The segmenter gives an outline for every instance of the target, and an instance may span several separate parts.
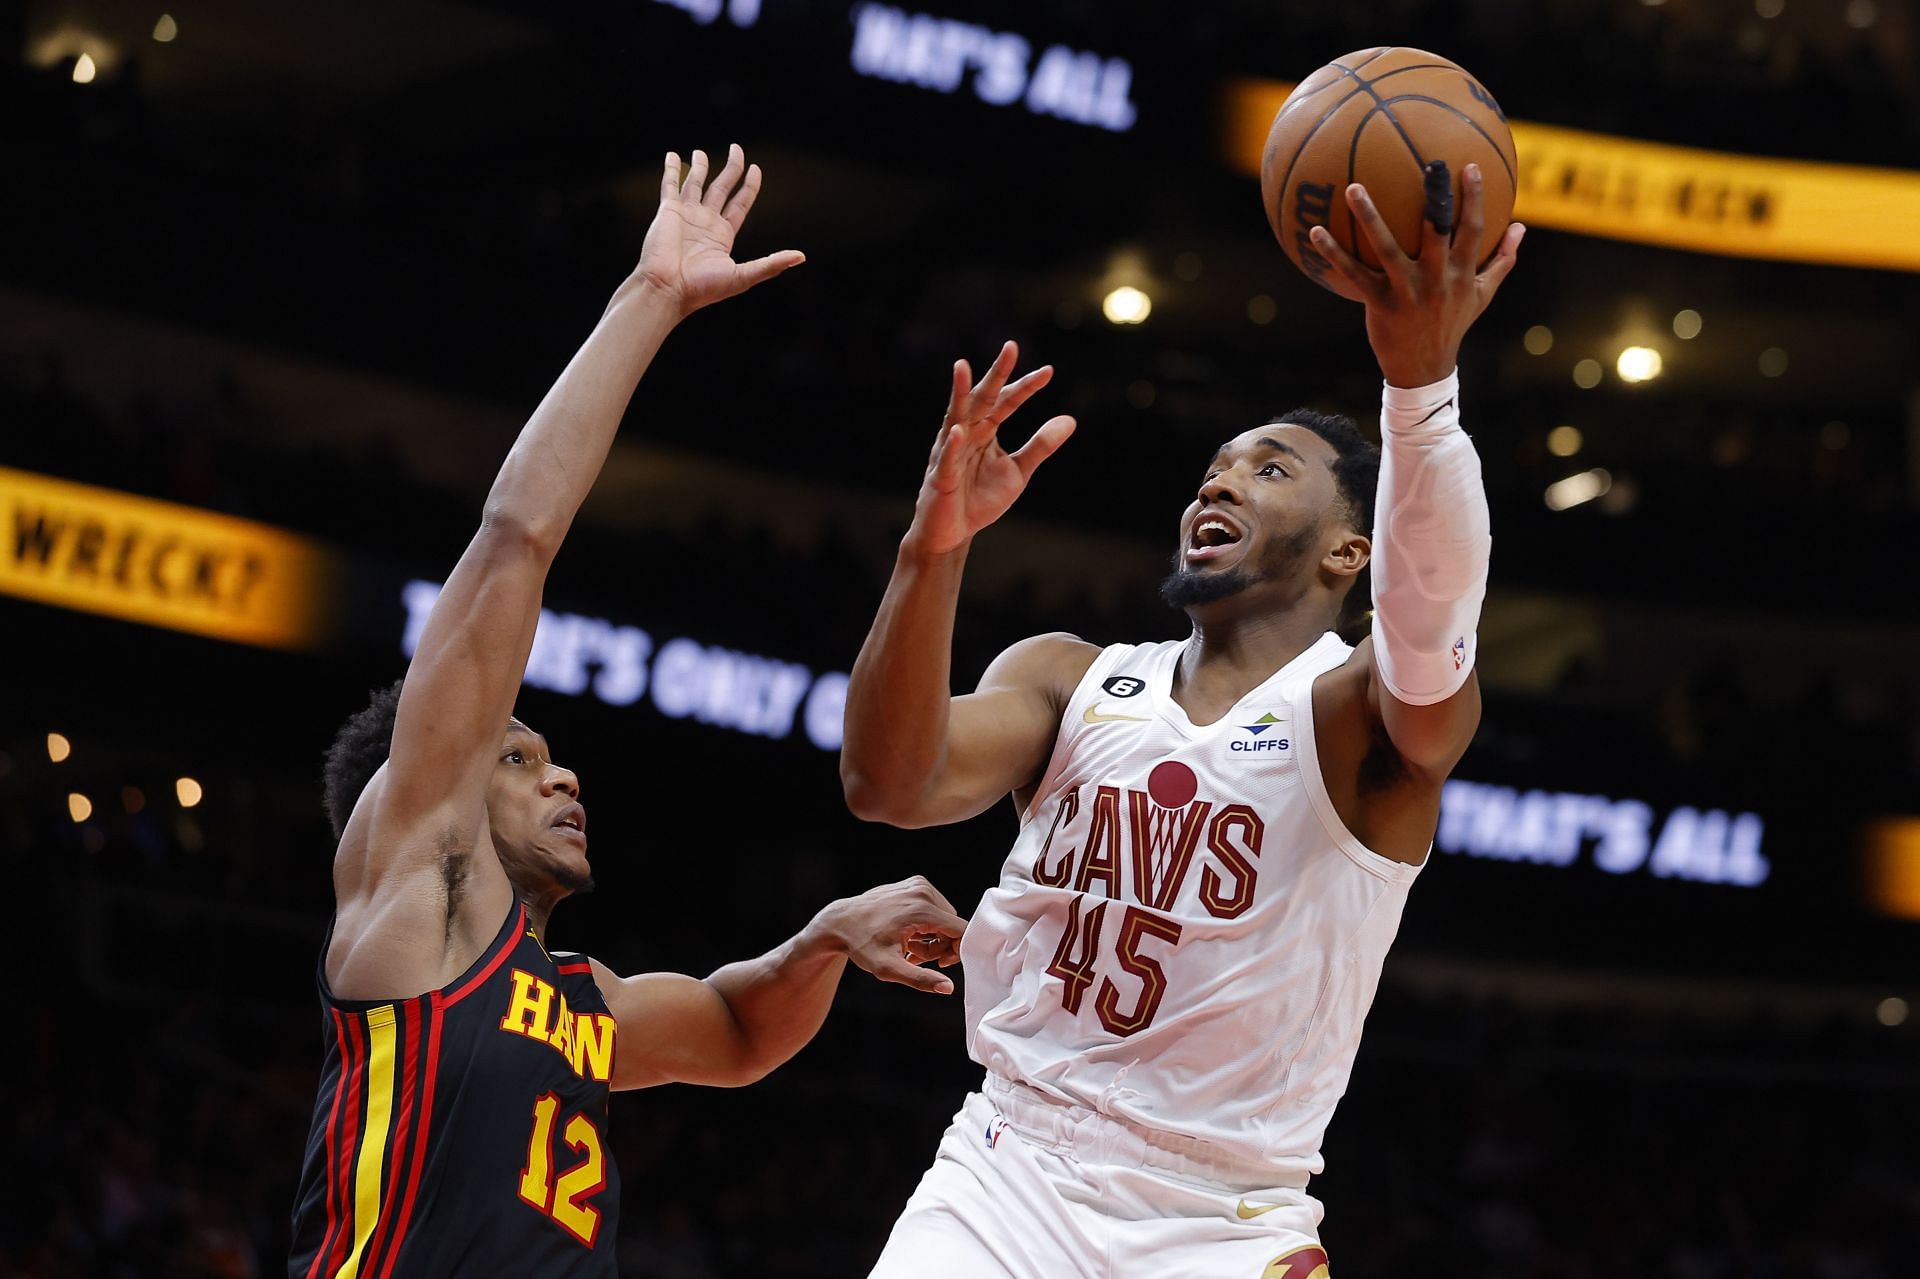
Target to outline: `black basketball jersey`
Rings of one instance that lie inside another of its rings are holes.
[[[320,973],[325,1059],[293,1221],[291,1279],[413,1279],[431,1276],[613,1276],[619,1185],[607,1138],[607,1107],[616,1027],[584,956],[550,955],[528,925],[524,906],[516,904],[495,939],[464,975],[446,987],[414,998],[381,1002],[335,998]]]

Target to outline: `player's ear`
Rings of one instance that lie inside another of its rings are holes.
[[[1335,576],[1351,578],[1364,570],[1370,561],[1371,549],[1370,538],[1363,534],[1345,529],[1343,538],[1327,553],[1322,565]]]

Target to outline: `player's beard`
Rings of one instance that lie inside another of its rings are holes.
[[[1264,578],[1283,576],[1293,561],[1307,552],[1317,538],[1318,530],[1310,526],[1274,541],[1265,551],[1257,573],[1249,570],[1244,560],[1233,568],[1217,572],[1196,571],[1182,567],[1183,552],[1175,552],[1173,572],[1160,583],[1159,592],[1163,601],[1170,607],[1181,610],[1210,604],[1240,593]]]

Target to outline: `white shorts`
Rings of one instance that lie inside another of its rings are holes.
[[[1213,1180],[1195,1160],[1149,1146],[1129,1127],[1079,1108],[1041,1101],[990,1078],[1000,1104],[970,1093],[941,1142],[934,1163],[913,1193],[871,1275],[871,1279],[1327,1279],[1327,1261],[1316,1235],[1323,1208],[1302,1189]]]

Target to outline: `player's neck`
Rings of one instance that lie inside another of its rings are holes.
[[[1241,693],[1263,681],[1314,644],[1329,628],[1328,620],[1313,609],[1297,608],[1227,616],[1194,615],[1194,629],[1179,662],[1175,686],[1206,690],[1244,686]]]
[[[565,894],[540,894],[524,891],[518,895],[526,910],[529,926],[544,946],[546,937],[548,922],[553,909]]]

